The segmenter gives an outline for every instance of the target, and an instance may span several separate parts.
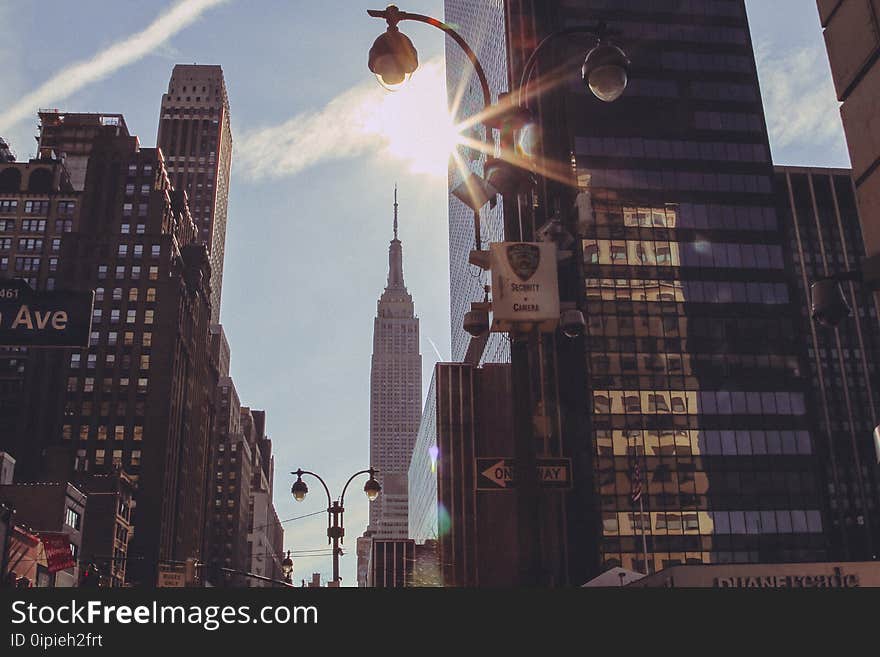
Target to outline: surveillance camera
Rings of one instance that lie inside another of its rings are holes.
[[[833,328],[840,324],[843,320],[851,315],[851,310],[845,298],[838,282],[832,278],[826,278],[814,282],[811,286],[811,314],[813,319],[823,325]]]
[[[563,312],[560,319],[561,328],[565,336],[571,338],[575,338],[581,336],[585,330],[586,324],[583,313],[577,309],[568,309]]]
[[[463,325],[464,330],[474,337],[480,337],[486,334],[489,330],[489,316],[487,311],[483,310],[471,310],[465,314]]]

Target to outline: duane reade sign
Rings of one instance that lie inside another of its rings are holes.
[[[537,329],[543,332],[554,332],[560,316],[556,246],[553,242],[502,242],[490,244],[492,283],[492,332],[499,332]]]

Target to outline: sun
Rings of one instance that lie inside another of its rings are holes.
[[[445,70],[442,60],[432,60],[420,67],[406,85],[396,92],[385,92],[378,102],[366,127],[383,141],[383,154],[405,162],[413,173],[442,177],[447,175],[449,160],[457,145],[463,143],[462,129],[453,121],[447,108],[448,104],[445,81]]]

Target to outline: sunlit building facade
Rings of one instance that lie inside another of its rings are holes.
[[[216,65],[179,65],[173,69],[167,93],[163,94],[157,144],[165,155],[168,174],[175,189],[186,191],[193,220],[196,224],[200,243],[204,244],[208,250],[212,273],[211,286],[211,321],[219,323],[227,221],[227,212],[232,155],[232,139],[229,104],[222,68]]]

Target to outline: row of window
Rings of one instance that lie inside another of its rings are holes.
[[[146,183],[140,186],[139,194],[143,195],[147,195],[151,192],[152,184]],[[134,195],[136,187],[134,183],[127,183],[125,189],[125,195]]]
[[[115,278],[117,280],[126,278],[129,271],[128,267],[124,265],[117,265],[115,268]],[[134,265],[130,267],[130,278],[133,280],[140,280],[142,269],[140,265]],[[101,280],[106,280],[108,272],[108,265],[98,265],[97,279]],[[159,276],[159,266],[150,266],[148,270],[148,280],[158,280]]]
[[[109,346],[114,346],[118,344],[118,332],[114,331],[109,331],[106,335],[106,344]],[[131,331],[127,331],[123,333],[123,339],[122,344],[126,346],[131,346],[135,344],[134,339],[135,334]],[[90,334],[89,346],[97,346],[101,344],[101,333],[93,330]],[[152,347],[152,332],[143,332],[141,343],[144,347]]]
[[[147,288],[146,293],[146,302],[157,302],[157,292],[156,288]],[[136,302],[139,297],[139,288],[133,287],[129,289],[127,297],[129,302]],[[123,288],[117,287],[112,289],[111,297],[113,301],[121,301],[123,298]],[[95,302],[105,301],[105,288],[99,287],[95,289]]]
[[[95,391],[95,377],[85,377],[81,380],[77,377],[68,377],[67,392],[76,392],[80,390],[80,384],[82,384],[82,392],[89,393]],[[130,384],[130,377],[120,377],[115,384],[113,377],[107,377],[102,379],[101,391],[105,393],[110,393],[117,389],[126,390]],[[138,393],[146,393],[148,389],[149,381],[147,377],[137,377],[136,388]]]
[[[774,208],[767,206],[737,206],[714,204],[683,203],[661,207],[637,207],[625,205],[613,205],[604,202],[595,204],[594,213],[597,225],[618,227],[622,225],[627,227],[740,230],[777,230],[777,220]]]
[[[121,314],[121,309],[110,309],[109,320],[111,324],[116,324],[120,322]],[[155,319],[155,311],[151,309],[144,310],[143,324],[153,324]],[[137,309],[130,309],[126,311],[126,318],[125,323],[132,324],[137,323]],[[103,318],[103,310],[100,308],[93,309],[92,320],[93,324],[98,324],[102,322]]]
[[[97,415],[102,418],[110,417],[111,405],[110,401],[102,401],[98,407],[90,400],[86,399],[78,402],[72,401],[68,401],[65,406],[65,417],[71,417],[79,413],[84,417],[89,417],[93,414],[93,410],[97,410]],[[115,415],[121,418],[125,417],[128,412],[128,405],[126,401],[120,400],[115,403]],[[145,404],[142,400],[134,403],[134,415],[137,417],[144,417]]]
[[[106,441],[110,435],[116,441],[121,441],[129,438],[135,441],[143,441],[143,425],[136,425],[129,427],[122,425],[111,426],[101,425],[94,427],[88,424],[81,424],[78,429],[78,436],[80,440],[87,440],[91,437],[96,437],[99,441]],[[73,436],[74,426],[70,424],[66,424],[62,426],[62,439],[67,440],[71,440]]]
[[[686,52],[672,51],[674,52],[663,52],[660,57],[660,66],[667,70],[702,72],[725,72],[752,73],[752,59],[747,56],[716,53]]]
[[[806,414],[804,396],[802,392],[712,391],[657,391],[593,390],[594,414],[680,414],[703,415],[790,415],[801,416]]]
[[[580,188],[637,189],[664,191],[674,189],[692,191],[757,193],[768,194],[772,192],[771,180],[768,176],[691,171],[657,170],[597,169],[585,170],[579,166],[578,173],[578,184]]]
[[[740,44],[747,44],[747,31],[741,28],[698,23],[668,23],[653,21],[643,21],[635,22],[614,20],[609,23],[611,29],[618,29],[622,34],[622,38],[628,41],[634,39],[693,42],[715,44],[719,43]],[[572,25],[580,25],[583,23],[579,20]]]
[[[710,242],[706,241],[684,242],[649,240],[583,240],[584,264],[635,266],[702,267],[749,269],[783,269],[785,265],[781,246],[772,244],[743,244]]]
[[[652,158],[686,160],[734,161],[743,162],[764,162],[769,161],[766,145],[753,143],[717,142],[705,142],[686,140],[670,140],[612,137],[576,137],[577,154],[591,156],[639,158]]]
[[[744,430],[631,430],[600,430],[596,432],[597,451],[600,456],[630,456],[634,453],[649,456],[695,455],[716,456],[789,455],[808,455],[812,453],[811,439],[808,431]]]
[[[70,368],[75,369],[80,368],[82,361],[82,354],[78,353],[72,353],[70,360]],[[139,357],[139,366],[141,370],[149,370],[150,366],[150,355],[144,354]],[[97,362],[97,354],[87,354],[86,365],[86,369],[95,369]],[[108,366],[115,366],[116,362],[116,354],[105,354],[105,364]],[[126,359],[130,365],[130,358],[127,354],[123,356],[122,363],[122,368],[127,370]]]
[[[590,7],[593,11],[606,10],[618,10],[632,12],[687,14],[698,16],[717,16],[742,17],[742,3],[736,0],[591,0]],[[577,9],[583,9],[584,4],[582,0],[563,0],[562,7]]]
[[[777,510],[745,511],[702,511],[675,513],[661,512],[641,513],[631,512],[603,513],[603,530],[605,534],[618,535],[641,535],[643,531],[647,534],[673,532],[709,535],[746,534],[761,534],[822,533],[821,513],[817,510],[795,510],[781,509]]]
[[[789,294],[787,285],[783,283],[750,283],[727,281],[676,281],[629,279],[592,279],[586,279],[586,295],[588,299],[615,301],[626,301],[716,303],[746,303],[771,305],[789,304]]]
[[[718,354],[704,353],[695,353],[694,340],[689,343],[690,353],[596,353],[591,356],[591,372],[594,377],[605,375],[656,375],[683,376],[687,377],[704,374],[721,368],[727,371],[744,370],[775,370],[770,374],[781,374],[786,371],[796,375],[799,371],[799,365],[796,357],[759,354],[725,354],[720,362],[716,361]],[[684,349],[685,342],[677,339],[666,339],[666,347],[672,346],[676,352]],[[755,351],[767,348],[763,345],[754,345]],[[655,338],[643,338],[640,342],[652,340],[656,342]],[[661,345],[640,345],[663,348]],[[597,339],[596,346],[601,342]]]
[[[23,219],[20,228],[21,232],[45,232],[47,223],[45,219]],[[68,220],[56,219],[55,224],[55,233],[67,232],[71,232],[73,224],[72,220]],[[0,232],[15,232],[17,229],[17,223],[15,219],[0,219]]]
[[[130,163],[128,167],[128,176],[134,176],[138,175],[138,163]],[[148,176],[152,175],[153,169],[152,164],[144,164],[142,170],[143,176]]]
[[[133,257],[138,258],[143,257],[144,245],[140,244],[133,244],[131,251]],[[126,257],[129,252],[129,245],[124,243],[118,245],[117,255],[120,257]],[[155,244],[151,246],[151,257],[156,258],[160,257],[161,251],[161,245]]]
[[[751,113],[705,112],[696,112],[694,118],[696,128],[702,130],[716,130],[750,132],[761,132],[763,127],[762,121],[759,115]]]
[[[690,97],[694,99],[730,102],[743,102],[754,103],[758,101],[758,95],[755,86],[744,84],[692,81],[688,87]],[[680,96],[680,83],[675,80],[644,78],[633,78],[628,82],[624,97],[676,98]],[[573,76],[570,83],[570,92],[582,94],[583,83],[581,79]]]

